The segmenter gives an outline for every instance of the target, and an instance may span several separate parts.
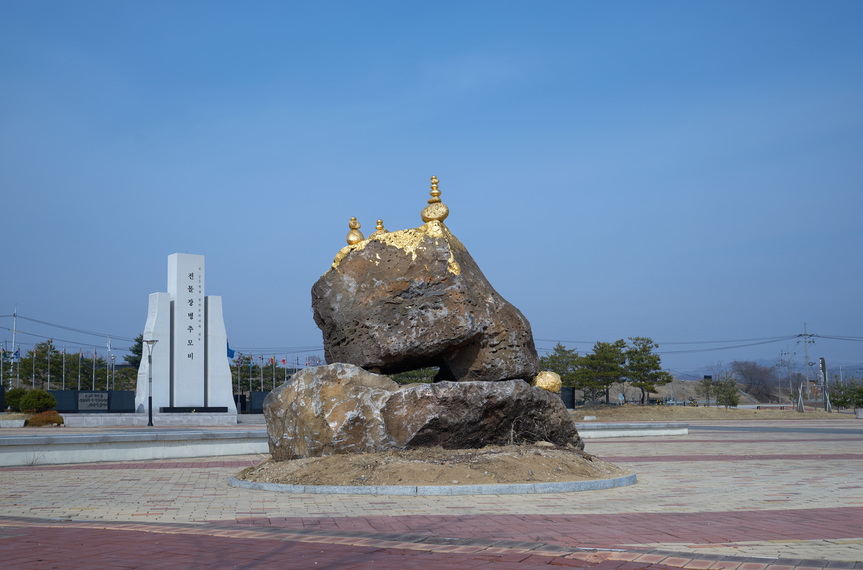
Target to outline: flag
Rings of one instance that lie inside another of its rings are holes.
[[[230,350],[229,342],[227,342],[227,356],[229,359],[233,359],[235,354],[235,351],[231,349]]]
[[[282,359],[281,361],[283,365],[286,365],[286,359]]]
[[[15,350],[13,362],[14,361],[17,362],[20,360],[20,345],[19,348]]]

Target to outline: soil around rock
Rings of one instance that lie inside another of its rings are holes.
[[[478,449],[445,449],[437,447],[357,454],[343,454],[283,461],[265,460],[257,466],[246,468],[236,477],[244,481],[299,485],[378,486],[389,485],[422,486],[512,484],[601,480],[627,476],[631,472],[572,447],[563,447],[544,442],[530,445],[489,446]]]

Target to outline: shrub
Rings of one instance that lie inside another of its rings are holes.
[[[15,412],[20,412],[20,399],[26,392],[25,388],[17,387],[16,388],[12,388],[6,391],[5,396],[5,403],[8,408]]]
[[[36,413],[41,412],[55,408],[57,404],[53,395],[42,389],[35,389],[27,392],[21,397],[19,406],[21,411],[32,413]]]
[[[835,383],[830,388],[830,397],[833,404],[845,408],[863,408],[863,384],[855,378],[843,383]]]
[[[25,423],[26,426],[35,427],[39,427],[47,425],[60,425],[64,424],[64,418],[55,410],[49,410],[31,416]]]

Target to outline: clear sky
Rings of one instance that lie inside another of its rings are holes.
[[[367,236],[381,217],[389,231],[417,226],[434,174],[451,213],[446,223],[467,247],[495,288],[530,320],[540,353],[559,341],[584,353],[597,341],[647,335],[659,343],[665,367],[686,372],[715,361],[776,358],[787,349],[803,365],[803,323],[817,336],[808,360],[824,356],[831,366],[863,365],[863,32],[863,1],[424,2],[4,1],[0,3],[0,186],[2,193],[0,311],[65,326],[64,330],[19,320],[18,330],[54,338],[56,346],[105,345],[103,339],[68,328],[133,339],[145,327],[148,293],[166,290],[167,255],[180,252],[206,255],[206,294],[222,296],[231,348],[278,354],[322,354],[322,338],[312,319],[309,290],[344,245],[350,216],[358,217]],[[3,317],[0,340],[11,341],[12,318]],[[42,337],[18,334],[24,350]]]

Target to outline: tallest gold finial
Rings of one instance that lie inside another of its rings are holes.
[[[431,190],[430,195],[431,193],[432,198],[428,200],[428,203],[434,203],[441,202],[440,196],[441,192],[438,189],[438,180],[435,176],[431,176]]]
[[[434,220],[442,222],[449,215],[449,210],[447,206],[443,204],[440,198],[441,193],[438,189],[438,180],[435,176],[431,176],[431,197],[428,201],[429,205],[424,208],[421,213],[421,217],[424,222],[429,222]]]

